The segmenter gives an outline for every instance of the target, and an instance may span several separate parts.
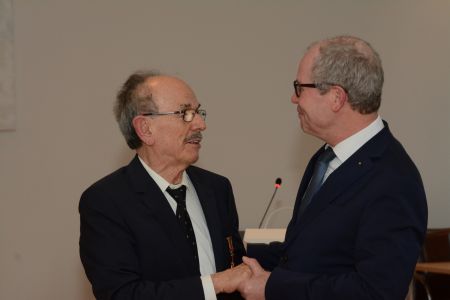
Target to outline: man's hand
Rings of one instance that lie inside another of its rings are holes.
[[[249,267],[244,264],[240,264],[239,266],[220,272],[211,275],[212,280],[216,294],[221,293],[231,293],[239,289],[243,282],[247,280],[251,276],[251,272]]]
[[[239,286],[239,290],[242,296],[247,300],[265,300],[265,287],[268,279],[270,275],[270,272],[265,271],[260,265],[256,259],[250,258],[244,256],[243,259],[244,264],[250,268],[252,275],[249,279],[244,282]]]

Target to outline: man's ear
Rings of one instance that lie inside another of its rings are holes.
[[[143,144],[149,145],[153,144],[153,138],[150,119],[144,116],[137,116],[133,119],[132,123],[136,133],[141,140]]]
[[[332,110],[335,112],[338,112],[344,105],[347,101],[348,99],[348,95],[347,93],[342,87],[338,86],[333,86],[331,92],[333,96]]]

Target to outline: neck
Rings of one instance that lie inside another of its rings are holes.
[[[186,170],[187,166],[183,166],[171,164],[167,162],[165,162],[160,159],[155,159],[156,155],[152,155],[145,149],[141,148],[137,150],[137,153],[142,160],[154,171],[171,184],[177,184],[181,183],[182,179],[183,172]]]
[[[347,115],[339,121],[338,125],[335,126],[336,129],[332,132],[330,134],[327,138],[323,138],[327,143],[333,147],[339,143],[370,125],[378,116],[377,112],[369,114],[364,115],[357,113]]]

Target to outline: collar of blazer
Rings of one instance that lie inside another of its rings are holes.
[[[161,229],[165,232],[168,238],[173,242],[175,249],[180,249],[179,253],[183,261],[188,265],[193,261],[192,253],[188,246],[185,238],[179,229],[178,221],[163,193],[155,182],[149,175],[140,162],[137,154],[127,167],[128,177],[132,188],[140,199],[148,209],[153,218],[161,225]],[[208,228],[213,248],[216,266],[217,271],[223,269],[225,262],[225,241],[222,232],[223,224],[219,221],[221,220],[217,206],[217,200],[211,185],[206,182],[208,173],[196,167],[189,167],[186,171],[195,189],[202,207]]]

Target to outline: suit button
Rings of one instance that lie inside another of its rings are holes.
[[[283,255],[281,258],[281,263],[283,264],[287,263],[288,259],[287,255]]]

